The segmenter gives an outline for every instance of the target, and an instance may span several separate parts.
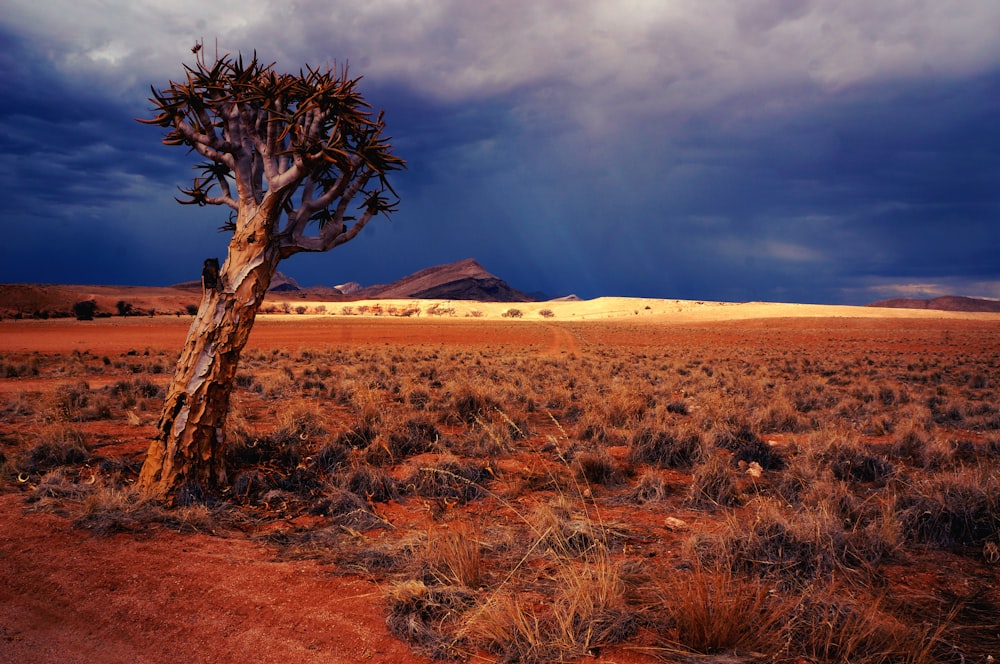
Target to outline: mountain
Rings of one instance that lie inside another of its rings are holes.
[[[471,258],[452,263],[427,268],[402,278],[390,284],[366,287],[352,294],[356,297],[366,299],[384,299],[407,298],[470,300],[502,302],[525,302],[536,301],[532,297],[509,286],[506,282],[485,270],[478,262]]]
[[[277,270],[272,278],[270,286],[268,290],[272,292],[279,292],[298,291],[302,290],[301,286],[297,283],[295,279]],[[185,290],[201,290],[202,285],[200,280],[177,283],[169,287],[170,288]]]
[[[297,283],[295,279],[280,272],[275,272],[268,290],[274,292],[280,292],[297,291],[302,290],[301,286]]]
[[[363,286],[359,283],[355,281],[345,283],[334,286],[335,289],[345,296],[351,296],[363,291]]]
[[[1000,301],[987,299],[958,296],[943,296],[930,299],[898,298],[884,300],[865,305],[871,307],[921,309],[960,312],[983,312],[1000,313]]]

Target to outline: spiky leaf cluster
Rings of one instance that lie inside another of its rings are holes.
[[[359,91],[359,77],[349,77],[347,67],[306,68],[294,74],[276,72],[274,63],[264,64],[255,53],[248,63],[242,55],[218,57],[210,64],[199,45],[196,66],[185,66],[186,78],[152,94],[155,117],[139,121],[168,128],[163,143],[188,147],[204,157],[189,188],[181,188],[183,204],[226,205],[239,213],[241,206],[259,208],[271,196],[284,219],[265,229],[271,240],[279,243],[283,257],[301,251],[324,251],[353,238],[374,214],[394,212],[397,200],[385,174],[405,167],[405,162],[393,153],[389,138],[383,135],[385,125],[382,112],[374,113]],[[358,217],[348,215],[348,203],[359,196]],[[238,231],[239,217],[223,228]]]

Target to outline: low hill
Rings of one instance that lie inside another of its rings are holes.
[[[410,298],[472,300],[488,302],[532,302],[534,298],[509,286],[506,282],[485,270],[478,262],[471,258],[456,262],[427,268],[402,278],[390,284],[367,287],[353,293],[354,297],[366,299],[393,299]]]
[[[274,274],[269,287],[269,291],[274,292],[292,292],[302,290],[302,287],[297,283],[295,279],[279,271]],[[200,280],[194,280],[175,284],[169,288],[201,292],[202,285]]]
[[[960,296],[943,296],[929,299],[907,298],[897,298],[884,300],[865,305],[871,307],[936,310],[943,311],[968,312],[1000,313],[1000,301]]]
[[[118,302],[127,303],[132,315],[165,314],[187,314],[191,307],[197,308],[200,298],[200,283],[197,289],[188,289],[181,287],[155,287],[35,284],[0,284],[0,316],[18,318],[43,318],[72,316],[74,303],[92,300],[97,306],[96,315],[115,315],[118,311]]]

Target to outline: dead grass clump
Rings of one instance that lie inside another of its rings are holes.
[[[892,662],[906,662],[916,664],[939,662],[934,652],[939,646],[940,628],[931,627],[913,628],[883,609],[882,602],[877,598],[861,598],[839,595],[830,587],[820,587],[806,594],[786,616],[789,648],[789,655],[808,658],[815,661],[869,664],[886,664]]]
[[[330,486],[325,489],[320,498],[310,507],[310,513],[330,518],[334,524],[358,530],[369,530],[385,523],[374,513],[368,503],[358,495],[350,491]]]
[[[64,419],[71,419],[90,405],[92,396],[88,382],[80,381],[71,384],[61,384],[56,387],[53,393],[53,406],[57,413]]]
[[[285,470],[294,469],[307,454],[306,446],[294,430],[282,428],[267,435],[252,437],[238,437],[227,446],[226,453],[227,468],[242,468],[250,466],[265,466]]]
[[[829,468],[835,479],[846,481],[873,483],[880,486],[885,484],[895,473],[895,468],[891,462],[883,457],[868,452],[860,441],[852,437],[839,437],[817,453],[818,462]]]
[[[688,496],[688,501],[691,505],[702,508],[735,507],[742,502],[741,492],[734,473],[730,465],[721,455],[711,454],[699,465],[695,468],[692,482]]]
[[[434,424],[423,418],[410,418],[402,423],[384,423],[383,428],[365,449],[364,458],[369,464],[382,465],[396,462],[407,457],[433,451],[441,441],[441,433]]]
[[[64,469],[58,468],[42,476],[40,480],[24,501],[30,505],[29,510],[39,512],[51,512],[64,516],[69,516],[68,504],[81,501],[87,496],[94,491],[94,485],[73,480]]]
[[[616,525],[593,521],[587,512],[578,510],[567,501],[565,497],[560,497],[552,502],[536,506],[529,519],[542,551],[547,551],[561,559],[567,559],[600,555],[623,540],[626,534],[623,528]]]
[[[900,459],[915,467],[927,470],[936,470],[947,464],[951,455],[951,450],[949,446],[934,439],[930,435],[923,427],[915,426],[911,424],[897,432],[891,441],[890,452],[893,458]]]
[[[705,447],[701,433],[692,426],[666,426],[658,429],[645,427],[633,433],[629,442],[629,460],[635,463],[645,463],[660,468],[689,469],[705,458]]]
[[[121,380],[112,385],[109,390],[111,397],[117,399],[123,408],[132,408],[146,400],[156,398],[162,396],[162,390],[147,379],[139,378],[140,379]]]
[[[499,655],[500,661],[530,664],[561,661],[598,654],[602,647],[620,642],[634,633],[638,624],[636,610],[626,601],[627,587],[620,568],[604,550],[583,564],[556,558],[556,569],[546,580],[552,587],[544,596],[501,588],[473,611],[468,612],[461,634],[473,644]]]
[[[898,495],[896,508],[904,537],[910,542],[943,546],[981,545],[988,540],[995,540],[1000,530],[1000,478],[993,472],[965,470],[922,477],[906,487],[906,492]]]
[[[733,463],[741,461],[748,463],[757,462],[764,470],[773,470],[782,468],[784,464],[782,457],[769,445],[756,434],[750,426],[744,424],[731,427],[726,425],[713,427],[713,443],[716,448],[727,450],[733,453]]]
[[[879,537],[880,530],[874,528],[845,530],[840,520],[822,508],[801,510],[789,513],[773,500],[760,500],[751,523],[739,523],[734,516],[727,520],[725,533],[699,541],[696,537],[691,545],[705,564],[728,566],[736,572],[754,575],[770,575],[798,581],[807,581],[837,573],[867,572],[891,550],[892,542]]]
[[[265,493],[274,487],[265,474],[252,469],[248,469],[236,474],[233,480],[232,487],[232,497],[238,502],[244,504],[254,504],[258,502]]]
[[[86,529],[100,535],[107,536],[122,532],[143,533],[158,525],[182,532],[210,532],[215,529],[216,520],[211,510],[203,504],[167,509],[153,503],[141,500],[136,492],[130,488],[120,489],[101,487],[88,495],[83,503],[81,513],[73,522],[74,526]]]
[[[638,480],[628,497],[628,499],[641,504],[662,502],[674,494],[676,490],[668,484],[661,474],[652,470],[646,470],[640,475]]]
[[[485,420],[490,418],[491,412],[499,408],[501,404],[499,399],[492,394],[488,394],[470,385],[466,385],[456,390],[452,396],[450,405],[445,410],[442,416],[442,421],[447,424],[463,424],[470,425],[475,424],[477,420]]]
[[[372,444],[376,439],[378,435],[378,431],[371,423],[360,421],[351,428],[340,433],[337,437],[335,441],[338,445],[354,449],[361,449],[366,448]]]
[[[493,477],[486,467],[473,462],[461,461],[454,459],[444,459],[432,467],[418,468],[404,483],[406,490],[420,497],[441,499],[450,504],[463,504],[476,499],[485,494],[483,485]]]
[[[108,419],[112,418],[111,403],[106,393],[91,391],[89,384],[85,380],[76,382],[58,385],[52,394],[49,414],[57,420],[72,421],[90,421]]]
[[[603,402],[604,418],[608,425],[615,428],[622,428],[642,419],[649,406],[649,400],[646,396],[636,393],[630,389],[619,389],[611,392]]]
[[[37,434],[37,441],[27,449],[17,454],[11,464],[12,470],[20,475],[35,476],[57,468],[85,463],[90,457],[90,451],[85,443],[83,434],[74,428],[63,424],[54,424],[42,428]]]
[[[339,481],[341,487],[371,502],[385,502],[397,498],[399,494],[397,483],[384,469],[363,464],[349,470]]]
[[[471,589],[479,588],[484,578],[481,550],[478,534],[466,524],[460,522],[447,529],[435,529],[429,535],[421,557],[424,580],[441,585],[456,585]]]
[[[762,431],[779,433],[783,432],[796,433],[806,431],[811,423],[809,419],[803,416],[791,401],[783,395],[775,395],[768,403],[761,414],[759,424]]]
[[[441,438],[441,434],[438,428],[428,420],[421,418],[411,418],[388,434],[389,448],[394,458],[401,458],[432,451]]]
[[[625,474],[615,461],[603,449],[596,452],[589,452],[585,451],[575,455],[573,463],[577,478],[588,485],[615,486],[621,484],[625,478]]]
[[[603,415],[587,410],[577,421],[574,429],[576,438],[580,440],[589,442],[604,446],[612,446],[620,444],[624,439],[622,433],[612,426]]]
[[[460,450],[463,455],[472,457],[487,458],[500,456],[509,453],[513,449],[514,441],[522,436],[522,431],[502,419],[498,421],[481,421],[477,427],[466,430],[457,441],[455,449],[456,453]]]
[[[335,472],[348,462],[350,455],[350,451],[348,447],[343,444],[338,439],[328,442],[320,447],[312,458],[318,469],[324,472],[331,473]]]
[[[407,642],[419,652],[434,658],[454,657],[460,654],[457,649],[459,640],[454,633],[458,617],[474,604],[474,592],[463,586],[428,585],[417,579],[409,579],[391,584],[387,593],[389,614],[385,623],[393,634]]]
[[[779,652],[783,643],[790,602],[781,599],[765,581],[754,576],[736,575],[728,567],[706,567],[696,564],[690,571],[680,572],[657,584],[657,602],[651,607],[659,644],[666,651],[678,654],[693,653],[706,655],[725,652],[738,654]]]

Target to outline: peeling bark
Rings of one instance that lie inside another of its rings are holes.
[[[254,56],[250,61],[225,55],[210,64],[199,44],[194,67],[185,67],[185,79],[152,94],[157,116],[140,122],[167,128],[164,145],[185,146],[204,158],[190,188],[181,188],[180,204],[228,206],[238,214],[221,228],[233,233],[226,262],[220,270],[212,258],[203,267],[204,298],[188,335],[166,397],[155,437],[139,477],[139,488],[146,497],[173,503],[184,485],[195,484],[208,491],[225,487],[225,422],[239,358],[279,261],[296,253],[326,251],[354,238],[375,215],[394,212],[398,201],[385,178],[388,172],[405,168],[405,161],[392,153],[382,113],[373,114],[357,89],[359,79],[347,77],[347,69],[306,67],[297,74],[281,74]],[[359,214],[347,209],[354,196],[362,197]]]
[[[145,497],[173,502],[184,485],[197,485],[203,491],[216,491],[226,486],[225,451],[225,424],[239,359],[280,258],[278,248],[271,242],[246,242],[236,235],[230,245],[229,257],[221,268],[218,289],[205,289],[199,310],[192,324],[168,389],[157,427],[158,432],[150,447],[139,477],[138,488]],[[247,211],[247,216],[255,218],[258,226],[267,226],[267,209]]]

